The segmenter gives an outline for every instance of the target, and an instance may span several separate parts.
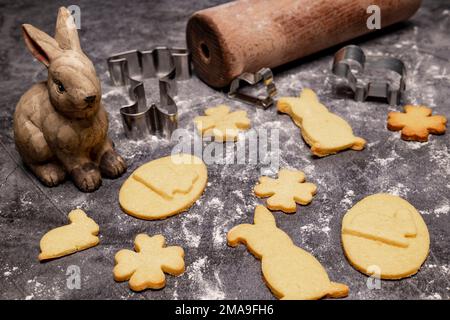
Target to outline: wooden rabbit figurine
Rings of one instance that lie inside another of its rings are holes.
[[[254,224],[245,224],[237,225],[228,232],[227,239],[230,246],[234,247],[241,243],[246,244],[248,250],[262,262],[262,272],[267,285],[277,298],[293,300],[302,299],[319,299],[326,296],[334,298],[345,297],[348,293],[348,286],[330,281],[327,273],[320,263],[309,253],[294,245],[291,239],[287,234],[277,227],[274,217],[264,206],[257,206],[255,212]]]
[[[99,243],[99,239],[97,235],[99,232],[99,226],[80,209],[76,209],[69,213],[69,219],[71,223],[67,225],[53,229],[46,233],[42,238],[40,242],[41,253],[39,255],[39,260],[41,261],[60,257],[95,246]]]
[[[22,96],[16,107],[14,118],[14,133],[16,146],[24,162],[46,186],[55,186],[61,183],[68,173],[78,188],[85,192],[92,192],[101,185],[101,176],[116,178],[126,170],[126,164],[123,158],[117,154],[108,135],[108,119],[107,114],[101,102],[101,86],[93,64],[81,49],[77,31],[73,18],[67,8],[61,7],[58,14],[55,37],[51,37],[42,31],[28,24],[22,25],[23,35],[27,47],[38,61],[44,64],[48,70],[48,80],[34,85]]]

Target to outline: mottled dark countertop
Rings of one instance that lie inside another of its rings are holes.
[[[46,77],[43,68],[26,50],[21,39],[20,23],[30,23],[52,34],[58,7],[63,4],[55,1],[0,1],[0,95],[1,99],[0,184],[0,299],[82,298],[161,299],[273,299],[272,295],[262,280],[259,262],[243,246],[233,249],[226,245],[225,235],[230,228],[239,223],[252,221],[254,205],[262,202],[253,196],[252,189],[260,173],[261,165],[208,165],[209,181],[204,194],[189,211],[162,221],[142,221],[122,213],[117,200],[118,190],[130,172],[144,162],[169,154],[174,144],[153,137],[143,142],[129,142],[122,135],[118,109],[124,100],[121,90],[110,86],[105,60],[109,54],[136,48],[145,49],[157,44],[185,46],[184,31],[187,19],[196,10],[214,5],[222,1],[80,1],[82,47],[94,62],[103,85],[103,99],[110,114],[110,133],[129,165],[129,172],[118,180],[104,180],[102,188],[91,194],[80,193],[70,181],[51,189],[44,187],[23,167],[13,143],[12,120],[14,108],[21,95],[35,82]],[[330,68],[334,48],[279,70],[275,77],[280,96],[294,96],[305,86],[315,89],[324,103],[350,122],[356,134],[368,140],[367,148],[362,152],[349,151],[320,159],[311,157],[298,129],[287,116],[277,114],[274,108],[265,111],[227,99],[222,93],[210,89],[195,77],[180,84],[178,99],[180,107],[180,127],[192,130],[192,119],[206,107],[225,102],[248,111],[253,128],[280,128],[281,165],[304,170],[309,181],[318,184],[318,193],[309,206],[301,206],[295,215],[275,213],[278,225],[292,237],[297,245],[311,252],[320,260],[334,281],[345,283],[350,287],[349,299],[450,299],[450,199],[450,135],[432,136],[427,143],[406,142],[385,128],[387,111],[400,109],[378,102],[357,103],[334,89]],[[368,290],[365,276],[354,270],[345,259],[340,242],[341,219],[349,208],[364,197],[379,192],[387,192],[402,196],[419,210],[428,226],[431,238],[430,255],[418,274],[411,278],[398,281],[383,281],[380,290]],[[406,102],[429,105],[435,113],[450,117],[450,38],[450,5],[447,0],[427,1],[411,21],[354,42],[372,54],[386,53],[403,59],[409,68]],[[114,254],[120,249],[132,247],[135,235],[142,232],[165,234],[168,243],[185,247],[187,272],[176,278],[168,276],[166,289],[135,294],[129,291],[127,283],[115,283],[112,276]],[[38,263],[39,241],[45,231],[67,223],[67,212],[76,207],[83,208],[100,226],[100,245],[85,251],[46,263]],[[66,269],[74,265],[81,270],[81,288],[72,290],[67,287]],[[150,80],[149,91],[157,88]]]

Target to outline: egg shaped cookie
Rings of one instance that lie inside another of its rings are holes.
[[[428,255],[430,242],[428,228],[418,211],[407,201],[397,196],[386,194],[376,194],[367,197],[360,201],[347,212],[343,219],[342,226],[342,242],[345,254],[352,265],[364,274],[371,275],[377,272],[381,279],[400,279],[414,275],[418,271]]]
[[[126,213],[139,218],[148,220],[161,219],[171,216],[186,210],[200,197],[204,190],[207,182],[207,168],[201,159],[195,156],[187,154],[178,154],[157,159],[149,162],[136,169],[124,183],[121,188],[119,194],[119,201],[122,208]]]

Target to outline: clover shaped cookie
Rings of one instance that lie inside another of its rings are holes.
[[[404,112],[389,112],[388,117],[388,121],[387,128],[392,131],[397,131],[401,130],[401,138],[404,140],[426,142],[430,133],[433,134],[444,134],[446,130],[446,124],[447,120],[446,117],[439,115],[432,116],[432,111],[429,107],[422,106],[405,105]]]
[[[250,128],[250,120],[248,119],[246,111],[241,110],[230,112],[230,108],[225,105],[220,105],[213,108],[209,108],[205,110],[205,116],[199,116],[194,119],[194,123],[196,124],[198,130],[202,136],[214,136],[214,140],[218,142],[231,141],[236,141],[240,130],[246,130]]]
[[[132,290],[137,291],[141,291],[147,289],[162,289],[165,285],[165,277],[164,272],[175,276],[184,273],[184,252],[182,248],[177,246],[165,247],[165,238],[161,235],[157,235],[150,237],[145,234],[138,234],[135,239],[135,251],[123,249],[118,252],[115,257],[116,266],[113,271],[115,281],[124,281],[129,280],[129,285]]]
[[[261,198],[265,197],[269,197],[267,200],[267,207],[272,210],[280,210],[286,213],[296,213],[296,203],[303,205],[310,203],[317,190],[316,184],[310,183],[305,183],[305,176],[303,172],[291,170],[283,169],[278,172],[278,179],[274,179],[264,176],[259,178],[259,184],[256,185],[254,189],[255,195]]]

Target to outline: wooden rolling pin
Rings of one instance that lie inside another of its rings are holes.
[[[367,8],[371,5],[378,5],[381,10],[381,26],[384,27],[408,19],[419,9],[422,0],[240,0],[196,12],[190,19],[187,26],[187,44],[192,53],[192,58],[195,72],[205,83],[217,88],[229,85],[232,80],[244,72],[255,72],[264,67],[273,68],[324,49],[373,31],[367,27],[367,20],[373,13],[367,13]]]

